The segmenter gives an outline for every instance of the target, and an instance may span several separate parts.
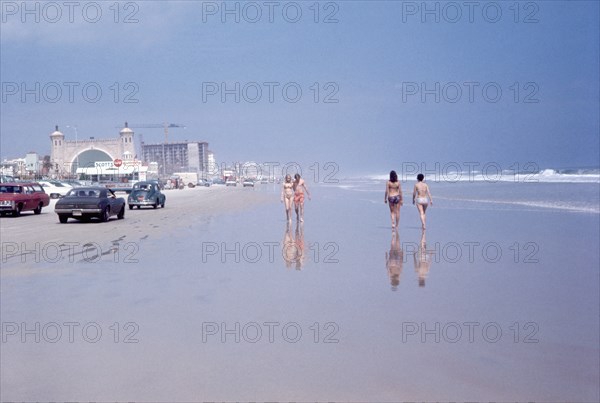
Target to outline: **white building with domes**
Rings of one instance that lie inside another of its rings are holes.
[[[70,140],[66,140],[64,135],[56,125],[55,131],[50,134],[52,171],[56,176],[66,176],[79,173],[102,175],[115,173],[124,174],[135,169],[140,170],[141,164],[136,158],[136,152],[134,142],[134,133],[125,122],[125,127],[121,129],[117,138],[97,139],[93,137]],[[122,164],[114,164],[115,160],[121,160]]]

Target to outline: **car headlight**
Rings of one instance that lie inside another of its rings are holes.
[[[3,206],[7,206],[14,207],[14,201],[8,200],[2,200],[4,201],[0,201],[0,205]]]

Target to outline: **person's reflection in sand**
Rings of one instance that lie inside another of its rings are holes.
[[[398,230],[394,230],[392,233],[392,237],[389,252],[386,252],[386,266],[390,280],[391,287],[392,291],[396,291],[398,287],[403,266],[403,259],[404,255],[400,245]]]
[[[294,237],[292,223],[288,223],[284,236],[282,248],[282,253],[287,269],[295,265],[296,270],[301,270],[304,262],[304,252],[305,244],[304,240],[303,223],[297,221],[295,233],[295,239]]]
[[[415,271],[418,276],[418,281],[419,287],[425,287],[425,281],[428,275],[430,269],[431,263],[431,254],[433,253],[427,251],[426,244],[426,231],[424,230],[422,231],[421,240],[417,252],[414,253],[414,261]]]
[[[296,240],[295,238],[298,254],[298,258],[296,262],[296,269],[301,270],[304,263],[305,256],[304,251],[305,247],[304,236],[304,230],[303,225],[305,224],[301,221],[302,222],[297,222],[296,227]]]

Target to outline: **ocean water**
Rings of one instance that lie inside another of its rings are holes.
[[[600,214],[600,174],[595,173],[582,173],[568,174],[562,173],[548,174],[542,173],[528,181],[518,181],[514,175],[510,175],[502,180],[482,179],[476,176],[469,180],[467,175],[462,180],[454,181],[442,180],[442,177],[434,177],[432,181],[427,179],[435,203],[442,208],[533,210]],[[333,184],[323,185],[349,192],[357,192],[357,197],[376,203],[383,199],[380,193],[385,192],[386,175],[374,175],[345,179]],[[402,185],[405,203],[411,203],[414,180],[403,180]]]

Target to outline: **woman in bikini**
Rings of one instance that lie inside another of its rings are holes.
[[[311,197],[310,194],[305,184],[305,182],[298,173],[295,174],[294,189],[294,198],[295,210],[298,222],[303,222],[304,210],[304,193],[305,191],[310,201]]]
[[[282,185],[281,198],[281,202],[285,202],[286,216],[288,222],[291,222],[291,212],[294,193],[293,187],[294,185],[289,174],[285,176],[285,180]]]
[[[426,210],[428,206],[433,204],[432,198],[427,184],[423,182],[424,180],[424,174],[418,174],[417,179],[413,192],[413,204],[416,204],[419,212],[423,230],[427,229],[426,228]]]
[[[396,173],[393,169],[390,173],[390,178],[386,185],[386,189],[384,198],[384,202],[389,204],[392,225],[392,229],[396,229],[398,227],[400,216],[400,208],[403,204],[402,189]]]

